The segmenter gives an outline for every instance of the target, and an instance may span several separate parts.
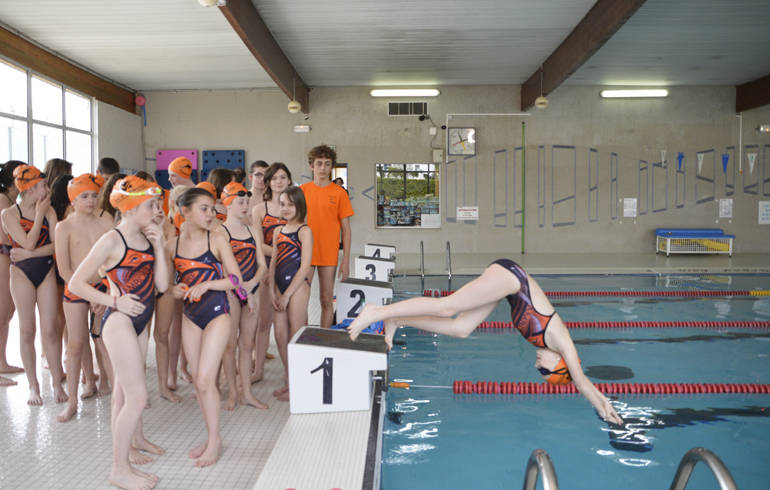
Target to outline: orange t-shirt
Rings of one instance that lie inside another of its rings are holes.
[[[343,188],[331,182],[324,187],[320,187],[311,181],[301,186],[306,200],[307,208],[307,222],[313,234],[313,252],[311,266],[336,266],[338,261],[341,225],[342,220],[354,214],[348,195]]]

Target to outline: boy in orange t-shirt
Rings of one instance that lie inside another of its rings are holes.
[[[307,204],[307,222],[313,233],[313,252],[311,264],[318,272],[320,284],[321,328],[329,328],[333,320],[333,296],[335,275],[338,259],[340,232],[342,233],[342,245],[343,255],[338,274],[340,281],[349,277],[349,269],[351,234],[349,219],[354,213],[347,194],[345,190],[331,181],[332,168],[336,160],[336,152],[326,145],[321,145],[310,150],[308,157],[314,181],[301,185]]]

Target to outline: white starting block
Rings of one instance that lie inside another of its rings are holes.
[[[355,260],[355,278],[373,281],[390,282],[392,278],[392,272],[395,267],[395,259],[385,258],[381,258],[366,256],[358,256]]]
[[[358,279],[350,278],[337,283],[336,298],[337,323],[341,322],[344,318],[356,318],[366,303],[371,303],[377,305],[385,304],[385,299],[393,299],[393,291],[391,283]]]
[[[395,246],[390,245],[367,243],[364,248],[364,255],[366,256],[378,258],[389,258],[394,259],[396,254],[396,250]]]
[[[373,385],[371,371],[383,371],[387,369],[387,348],[382,335],[370,334],[361,334],[354,343],[345,330],[332,330],[305,326],[300,329],[291,340],[288,347],[290,401],[290,410],[291,414],[366,410],[370,408]]]

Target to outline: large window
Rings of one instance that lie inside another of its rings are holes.
[[[47,160],[54,158],[62,158],[72,162],[74,175],[93,171],[93,100],[61,84],[49,80],[20,67],[0,59],[0,162],[15,159],[33,164],[42,170]]]
[[[437,165],[426,163],[413,163],[409,164],[376,164],[377,193],[377,227],[413,227],[434,228],[440,226],[439,193],[439,174]]]

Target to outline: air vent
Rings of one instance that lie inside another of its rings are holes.
[[[388,116],[415,116],[426,115],[428,114],[427,107],[427,102],[388,102]]]

